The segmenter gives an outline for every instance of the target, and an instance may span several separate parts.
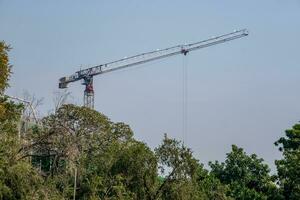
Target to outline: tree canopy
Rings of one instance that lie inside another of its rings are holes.
[[[283,159],[275,161],[277,167],[278,173],[278,180],[284,196],[287,199],[300,199],[300,124],[296,124],[290,129],[286,130],[285,137],[281,137],[278,141],[275,142],[275,145],[278,146],[283,155]]]
[[[0,41],[0,75],[1,73],[0,80],[0,94],[2,94],[7,86],[8,86],[8,80],[11,73],[11,69],[10,67],[8,53],[10,49],[10,46],[5,43],[4,41]]]
[[[211,162],[209,163],[211,168],[211,173],[216,177],[223,183],[230,186],[229,195],[235,199],[276,199],[280,198],[278,193],[277,188],[273,181],[272,177],[269,174],[270,170],[267,164],[263,163],[263,159],[259,158],[255,154],[247,155],[242,148],[237,147],[236,145],[232,145],[232,151],[228,153],[225,162],[220,163],[217,161],[213,163]]]

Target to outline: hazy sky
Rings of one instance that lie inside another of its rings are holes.
[[[187,57],[177,56],[156,62],[147,64],[123,71],[95,77],[94,82],[96,97],[95,108],[115,121],[122,121],[130,124],[135,133],[135,137],[154,147],[160,143],[164,132],[175,138],[185,140],[185,144],[191,147],[200,162],[207,163],[210,159],[223,161],[232,143],[242,147],[249,153],[256,153],[274,167],[273,160],[281,157],[273,143],[284,134],[284,130],[290,127],[300,119],[300,50],[300,0],[228,0],[224,1],[208,0],[181,1],[175,0],[163,1],[159,0],[145,1],[138,0],[116,1],[35,0],[0,0],[0,40],[4,40],[14,48],[10,54],[14,72],[8,94],[20,96],[25,89],[38,97],[45,97],[44,104],[40,107],[41,113],[46,113],[53,108],[53,92],[58,91],[58,78],[72,74],[80,68],[89,67],[143,52],[187,42],[194,42],[242,28],[248,28],[251,33],[248,37],[190,53]],[[183,62],[187,62],[188,72],[188,133],[182,135],[182,94],[183,78],[182,74]],[[84,87],[78,83],[70,84],[69,90],[74,98],[73,102],[82,104]]]

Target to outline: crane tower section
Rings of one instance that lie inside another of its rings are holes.
[[[141,64],[160,59],[181,54],[186,55],[190,52],[199,49],[223,43],[243,37],[248,36],[248,29],[244,29],[236,31],[215,37],[212,37],[208,39],[201,41],[188,44],[178,45],[162,49],[139,54],[99,65],[89,68],[77,71],[72,76],[63,77],[59,79],[59,89],[67,88],[69,83],[75,82],[81,80],[83,80],[82,84],[85,85],[84,96],[84,106],[91,108],[94,108],[94,97],[93,78],[94,76],[118,70]]]

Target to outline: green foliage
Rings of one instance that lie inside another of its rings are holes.
[[[269,174],[270,170],[268,166],[263,163],[263,159],[259,158],[254,154],[248,156],[243,150],[243,149],[233,145],[231,152],[227,154],[227,158],[224,163],[220,163],[217,161],[214,163],[210,162],[209,164],[211,168],[211,173],[219,179],[223,183],[229,186],[230,190],[229,192],[230,196],[236,199],[275,199],[279,198],[276,186],[273,182],[272,178]]]
[[[47,158],[52,172],[43,171],[53,180],[56,187],[65,198],[69,198],[73,196],[74,176],[74,171],[76,168],[78,172],[77,181],[77,198],[92,199],[115,199],[145,199],[153,193],[154,187],[157,181],[157,162],[154,153],[143,143],[137,141],[132,138],[133,134],[129,126],[123,123],[113,123],[104,115],[88,108],[71,105],[63,105],[57,112],[43,119],[43,129],[36,128],[30,135],[30,140],[35,141],[30,147],[34,150],[36,160],[40,159],[44,162]],[[63,161],[65,165],[59,165]]]
[[[11,71],[9,61],[8,53],[10,49],[11,49],[9,45],[5,44],[5,42],[4,41],[0,41],[0,75],[1,73],[0,80],[0,94],[4,94],[3,93],[5,89],[8,85],[8,80],[11,73]]]
[[[269,174],[270,170],[266,164],[254,154],[249,156],[240,148],[232,145],[232,152],[228,153],[225,163],[210,163],[211,172],[205,169],[193,156],[192,151],[177,140],[169,138],[165,135],[161,145],[153,151],[145,144],[134,139],[132,131],[128,125],[119,122],[115,123],[99,112],[83,107],[72,105],[63,105],[54,113],[42,119],[42,126],[33,126],[21,142],[18,138],[18,120],[23,107],[3,99],[3,104],[8,112],[1,122],[2,136],[0,148],[0,199],[27,199],[33,197],[33,199],[73,199],[74,185],[76,185],[76,199],[147,199],[151,200],[158,199],[192,199],[199,200],[214,199],[218,200],[241,199],[280,199],[277,188],[272,178]],[[296,168],[290,161],[296,158],[289,156],[288,164]],[[34,168],[30,165],[29,158],[31,158]],[[75,169],[77,172],[75,184]]]
[[[109,198],[124,197],[124,196],[136,199],[146,199],[150,197],[156,180],[157,174],[156,163],[156,159],[151,150],[144,144],[133,140],[120,143],[114,142],[105,151],[97,153],[92,153],[92,157],[87,157],[82,161],[84,170],[83,175],[85,178],[82,183],[84,190],[81,191],[82,195],[86,197],[88,195],[97,196],[102,199]]]
[[[18,133],[18,125],[21,115],[23,107],[23,105],[21,104],[16,104],[11,101],[10,101],[5,97],[0,97],[0,104],[1,108],[0,119],[0,126],[1,136],[16,136]]]
[[[280,151],[287,152],[292,152],[296,151],[300,149],[300,124],[295,124],[292,128],[285,131],[286,137],[282,137],[277,141],[275,143],[276,146],[280,146],[279,149]]]
[[[8,85],[8,81],[11,71],[8,56],[8,52],[11,48],[3,42],[0,42],[0,96],[1,94],[0,101],[0,199],[26,199],[61,199],[55,189],[46,186],[42,177],[30,164],[23,149],[25,141],[21,140],[19,127],[21,115],[24,108],[22,104],[17,104],[9,100],[3,95],[4,91]]]
[[[43,180],[42,178],[26,159],[23,159],[24,153],[22,150],[23,145],[18,134],[19,131],[18,126],[22,109],[23,109],[23,106],[12,102],[3,97],[0,98],[0,103],[3,107],[5,111],[4,115],[0,116],[0,199],[39,199],[41,195],[45,193],[43,187]]]
[[[221,183],[221,181],[213,175],[208,172],[208,170],[204,169],[202,165],[198,167],[197,171],[197,175],[196,180],[198,187],[198,189],[201,193],[203,197],[202,199],[206,199],[223,200],[229,200],[232,199],[228,196],[227,195],[228,190],[229,192],[229,187]]]
[[[163,142],[159,147],[155,149],[155,152],[159,160],[160,167],[161,171],[161,173],[165,173],[166,169],[171,169],[171,173],[168,176],[169,179],[177,179],[192,178],[195,176],[198,165],[198,161],[193,157],[192,152],[190,149],[185,146],[180,142],[173,139],[168,138],[165,134]]]
[[[197,169],[199,165],[197,160],[193,157],[192,152],[189,148],[186,147],[178,141],[169,138],[165,135],[162,143],[159,147],[155,149],[155,153],[158,159],[159,166],[161,174],[167,173],[163,182],[159,187],[155,195],[155,199],[160,196],[163,199],[198,199],[199,196],[196,187],[195,180]]]
[[[286,136],[279,139],[274,145],[279,146],[279,150],[283,153],[283,159],[275,161],[277,167],[279,182],[285,199],[300,199],[300,124],[295,124],[292,129],[286,130]]]
[[[160,197],[163,199],[206,199],[225,200],[230,199],[226,194],[228,188],[222,184],[218,179],[211,175],[210,175],[208,171],[204,169],[202,164],[201,164],[194,158],[190,149],[185,146],[180,142],[169,138],[165,135],[164,139],[162,143],[155,151],[158,161],[161,174],[166,174],[163,180],[160,181],[158,190],[157,190],[155,198]]]
[[[118,154],[116,161],[113,165],[111,169],[111,173],[113,176],[120,175],[124,176],[124,184],[129,191],[135,194],[135,199],[148,199],[152,197],[155,187],[157,183],[157,160],[153,152],[143,143],[135,141],[130,141],[121,147],[120,151]]]

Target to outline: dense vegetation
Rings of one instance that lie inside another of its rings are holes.
[[[26,129],[20,129],[20,119],[24,106],[11,101],[3,95],[0,99],[0,199],[73,199],[75,194],[77,199],[203,199],[214,199],[218,200],[237,199],[300,199],[300,124],[296,124],[292,129],[286,131],[286,135],[274,143],[284,155],[281,160],[275,161],[277,168],[277,175],[271,175],[268,165],[255,154],[249,155],[241,148],[233,145],[224,162],[209,162],[210,170],[205,169],[201,163],[193,157],[192,151],[180,142],[165,135],[160,145],[152,151],[145,143],[135,140],[132,131],[127,124],[113,122],[104,115],[96,111],[83,107],[72,105],[62,105],[53,113],[43,118],[39,124],[35,124]],[[0,42],[0,92],[3,94],[7,86],[10,73],[10,68],[8,56],[9,48],[4,42]]]

